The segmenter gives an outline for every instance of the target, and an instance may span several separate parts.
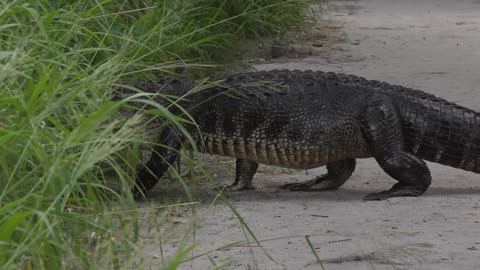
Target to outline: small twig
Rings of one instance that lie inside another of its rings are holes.
[[[327,243],[334,243],[343,242],[350,241],[353,239],[341,239],[343,240],[338,240],[330,241]]]

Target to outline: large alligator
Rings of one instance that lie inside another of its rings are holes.
[[[164,95],[184,96],[178,103],[185,111],[175,106],[170,107],[174,114],[189,113],[198,126],[190,125],[186,127],[201,152],[236,158],[236,176],[231,188],[239,190],[252,188],[252,180],[259,163],[297,169],[309,169],[326,165],[327,173],[307,182],[287,184],[281,187],[292,191],[315,191],[336,189],[345,183],[355,169],[355,159],[374,157],[384,171],[398,181],[391,189],[366,196],[365,200],[379,200],[400,196],[418,196],[425,192],[431,183],[430,171],[423,159],[480,174],[480,113],[471,110],[424,92],[355,76],[328,72],[274,70],[225,76],[222,80],[199,91],[190,92],[197,84],[186,80],[154,80],[135,83],[131,86],[146,92],[158,92]],[[157,141],[162,145],[155,148],[151,158],[137,176],[137,195],[151,189],[164,174],[176,157],[186,137],[172,125],[163,129]]]

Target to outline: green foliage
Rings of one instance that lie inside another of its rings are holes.
[[[236,41],[253,36],[277,34],[302,21],[302,13],[312,0],[279,1],[227,0],[96,1],[46,0],[13,0],[0,2],[0,265],[5,269],[29,268],[47,269],[80,268],[86,269],[119,268],[134,265],[138,249],[138,213],[130,192],[137,162],[138,145],[142,143],[140,119],[136,117],[126,120],[118,119],[117,111],[125,101],[115,102],[109,101],[109,90],[114,83],[173,72],[177,66],[225,62],[235,57]],[[167,266],[174,269],[194,246],[189,246]],[[166,112],[160,116],[169,119],[174,117]],[[143,94],[134,97],[142,101]]]

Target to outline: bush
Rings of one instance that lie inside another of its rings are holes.
[[[302,21],[304,10],[313,0],[273,1],[236,0],[88,1],[13,0],[0,3],[0,220],[0,265],[5,269],[37,269],[127,267],[138,261],[138,211],[129,191],[135,170],[137,147],[141,142],[136,117],[125,121],[117,120],[116,113],[123,103],[108,101],[109,88],[117,82],[172,73],[175,67],[182,65],[201,68],[204,64],[221,63],[238,56],[235,52],[237,41],[251,37],[277,34]],[[116,183],[118,189],[111,189],[111,181]]]

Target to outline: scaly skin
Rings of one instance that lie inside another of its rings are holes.
[[[385,172],[398,181],[390,190],[369,195],[364,199],[379,200],[397,196],[417,196],[426,191],[431,182],[430,172],[423,159],[480,174],[480,114],[471,110],[423,92],[350,75],[307,71],[274,70],[266,72],[256,72],[233,75],[221,78],[220,84],[189,95],[178,103],[189,112],[198,125],[200,132],[192,125],[187,127],[193,136],[200,152],[237,158],[236,178],[232,188],[237,190],[253,188],[251,181],[259,163],[298,169],[308,169],[327,165],[328,173],[307,182],[284,185],[283,188],[296,191],[314,191],[337,189],[348,179],[354,170],[356,158],[374,157]],[[174,127],[164,128],[158,140],[171,148],[158,147],[147,164],[148,169],[140,171],[137,181],[139,188],[136,194],[150,190],[163,175],[176,157],[176,151],[185,139]],[[147,92],[159,92],[166,95],[185,96],[196,84],[182,79],[136,82],[132,86]],[[171,111],[182,116],[182,111],[173,106]],[[156,100],[167,105],[159,96]],[[125,88],[120,93],[129,93]]]

